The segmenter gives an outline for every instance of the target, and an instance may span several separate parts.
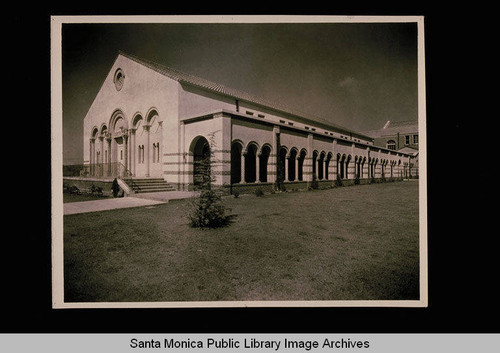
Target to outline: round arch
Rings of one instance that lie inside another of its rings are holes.
[[[287,156],[288,160],[288,180],[290,181],[294,181],[298,179],[298,155],[299,151],[296,147],[292,147],[289,151]]]
[[[242,158],[241,158],[244,146],[243,142],[240,140],[233,140],[231,144],[231,184],[240,183],[242,180],[241,165],[242,167]]]
[[[102,123],[99,129],[99,132],[101,136],[103,136],[108,132],[108,128],[107,124],[103,123]]]
[[[313,150],[312,155],[312,177],[318,179],[317,161],[319,154],[320,153],[316,150]]]
[[[252,183],[256,182],[258,177],[257,174],[257,169],[258,163],[257,159],[259,148],[258,144],[253,141],[248,143],[244,151],[245,175],[245,182]]]
[[[307,149],[303,148],[300,151],[300,152],[297,159],[298,165],[298,172],[297,179],[303,182],[304,162],[307,155],[308,154]]]
[[[245,148],[244,149],[244,153],[247,153],[250,147],[251,148],[255,148],[256,154],[260,149],[260,147],[258,143],[254,141],[251,141],[247,143]]]
[[[193,184],[196,189],[202,189],[210,187],[211,170],[211,161],[210,159],[211,155],[210,146],[208,140],[203,136],[196,136],[192,141],[189,148],[189,153],[193,159]]]
[[[329,171],[330,167],[330,163],[333,156],[333,154],[332,152],[328,152],[325,157],[325,166],[324,175],[326,180],[329,180],[330,178]]]
[[[267,182],[268,176],[268,164],[272,149],[271,145],[267,143],[266,143],[264,144],[263,144],[259,152],[258,151],[259,161],[259,181],[262,182]]]
[[[289,148],[283,145],[279,147],[279,150],[277,156],[277,181],[280,183],[284,181],[285,181],[286,158],[287,158],[289,150]]]
[[[317,172],[317,176],[318,180],[322,180],[325,178],[324,167],[324,162],[326,154],[324,151],[320,151],[319,153],[318,151],[317,161],[317,165],[318,169]]]
[[[159,116],[158,110],[154,107],[153,107],[149,109],[145,116],[146,116],[146,122],[148,125],[152,125]]]
[[[121,109],[116,109],[113,113],[110,118],[109,125],[109,132],[115,135],[116,135],[117,131],[122,129],[127,129],[128,127],[128,122],[124,114]]]
[[[142,114],[138,112],[136,113],[135,113],[132,119],[132,128],[138,128],[138,125],[144,120]]]
[[[91,130],[91,138],[96,138],[98,136],[99,132],[99,130],[97,126],[94,126]]]

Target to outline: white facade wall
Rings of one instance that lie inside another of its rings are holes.
[[[91,106],[84,120],[84,163],[90,163],[90,132],[95,125],[101,133],[102,128],[106,126],[111,135],[111,162],[120,161],[120,151],[124,148],[122,139],[115,140],[117,133],[110,124],[114,112],[120,111],[123,119],[119,119],[118,124],[127,129],[131,129],[127,143],[127,168],[133,171],[135,165],[135,176],[162,176],[162,155],[177,151],[178,135],[178,82],[120,55],[119,55],[114,63],[99,92]],[[114,74],[119,67],[125,76],[122,88],[117,90],[113,81]],[[102,145],[96,144],[102,160],[109,151],[109,145],[105,138]],[[153,121],[149,129],[149,145],[146,129],[148,114],[155,110],[158,114]],[[144,145],[144,163],[139,163],[138,145]],[[160,162],[153,158],[155,154],[153,144],[159,144]],[[138,121],[138,125],[133,124],[134,117]],[[147,169],[149,158],[149,174]]]
[[[235,100],[231,98],[220,95],[186,84],[179,84],[179,117],[180,120],[197,116],[213,112],[219,110],[224,109],[232,111],[236,111]]]

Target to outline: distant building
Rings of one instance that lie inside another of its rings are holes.
[[[374,145],[386,148],[390,150],[399,151],[403,148],[418,151],[419,142],[418,137],[418,121],[413,120],[411,121],[394,122],[388,121],[383,128],[376,130],[366,131],[365,134],[373,138]]]
[[[377,146],[411,155],[414,157],[414,163],[418,168],[419,139],[418,128],[418,120],[413,120],[409,121],[393,122],[389,121],[380,129],[363,132],[367,135],[373,138],[373,144]]]

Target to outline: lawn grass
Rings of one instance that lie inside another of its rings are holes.
[[[411,181],[357,186],[305,192],[284,193],[259,197],[252,195],[224,198],[224,203],[233,217],[230,226],[218,229],[194,229],[189,227],[187,218],[188,202],[184,200],[155,206],[64,216],[64,260],[65,302],[129,301],[133,302],[178,301],[329,300],[419,300],[418,182]]]

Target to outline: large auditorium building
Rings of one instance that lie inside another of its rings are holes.
[[[418,167],[412,154],[375,145],[373,137],[326,122],[322,119],[264,99],[127,54],[120,51],[84,119],[84,160],[86,176],[105,179],[116,178],[131,182],[143,179],[162,179],[177,190],[191,190],[201,182],[200,175],[205,171],[200,161],[211,155],[211,173],[215,184],[231,192],[235,190],[250,190],[256,186],[267,189],[279,186],[305,189],[315,178],[320,184],[336,182],[337,177],[347,182],[387,178],[408,178],[417,176]]]

